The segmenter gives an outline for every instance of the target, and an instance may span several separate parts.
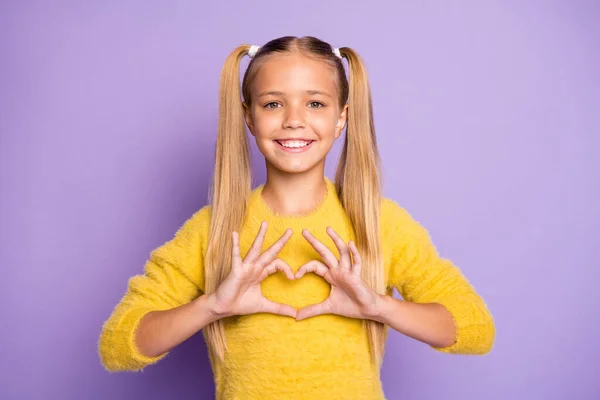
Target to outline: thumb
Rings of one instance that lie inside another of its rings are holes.
[[[309,318],[319,315],[329,313],[329,301],[325,299],[325,301],[302,308],[297,312],[296,319],[298,321]]]
[[[263,312],[280,315],[287,316],[294,318],[296,318],[297,310],[291,306],[286,304],[277,303],[264,298],[259,312]]]

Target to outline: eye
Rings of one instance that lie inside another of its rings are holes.
[[[270,109],[274,109],[278,108],[280,104],[276,102],[270,102],[265,105],[264,108]]]
[[[317,101],[313,101],[309,103],[309,107],[312,108],[321,108],[325,105]]]

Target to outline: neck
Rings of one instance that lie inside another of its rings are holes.
[[[263,200],[272,210],[281,215],[291,216],[307,214],[314,210],[325,197],[327,190],[323,168],[318,168],[302,173],[287,173],[271,168],[267,168],[267,179],[264,185],[262,193]]]

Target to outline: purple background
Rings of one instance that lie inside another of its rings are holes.
[[[498,326],[494,350],[485,357],[447,356],[391,331],[383,372],[384,388],[389,399],[600,399],[600,384],[595,372],[600,354],[598,270],[600,108],[599,3],[594,1],[445,1],[277,2],[220,1],[216,2],[14,2],[0,4],[0,264],[0,399],[210,399],[214,396],[212,378],[201,333],[180,346],[165,360],[139,374],[109,374],[102,368],[96,351],[101,325],[124,293],[128,277],[140,272],[150,251],[170,238],[187,217],[205,204],[215,141],[219,73],[226,55],[238,44],[263,42],[285,34],[318,36],[337,46],[352,46],[365,58],[370,73],[378,136],[385,172],[385,195],[398,201],[429,229],[441,253],[457,263],[489,304]],[[264,181],[264,166],[254,148],[255,183]],[[327,174],[332,177],[339,143],[328,161]]]

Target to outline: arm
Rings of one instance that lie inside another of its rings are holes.
[[[101,361],[108,371],[139,370],[148,365],[155,363],[167,355],[167,351],[188,338],[212,320],[205,297],[201,295],[204,287],[203,272],[203,255],[202,244],[208,229],[208,210],[204,208],[187,221],[172,240],[152,252],[144,267],[144,274],[132,277],[129,281],[127,291],[103,326],[99,340],[98,349]]]
[[[388,325],[393,329],[407,336],[425,343],[433,347],[441,348],[453,345],[456,341],[456,328],[452,315],[441,305],[437,303],[420,304],[407,301],[402,301],[386,295],[380,295],[380,300],[378,308],[378,314],[370,318],[381,323]]]
[[[394,243],[389,279],[392,286],[396,287],[405,301],[389,298],[381,302],[380,313],[377,319],[404,334],[427,343],[438,351],[457,354],[485,354],[491,350],[495,337],[495,327],[493,319],[485,303],[458,268],[450,261],[439,256],[426,230],[402,209],[394,204],[392,217],[397,227],[392,231]]]
[[[141,318],[134,341],[135,345],[141,356],[152,359],[165,353],[189,338],[206,326],[220,318],[212,309],[210,295],[202,295],[191,302],[169,310],[157,311],[150,311]]]

